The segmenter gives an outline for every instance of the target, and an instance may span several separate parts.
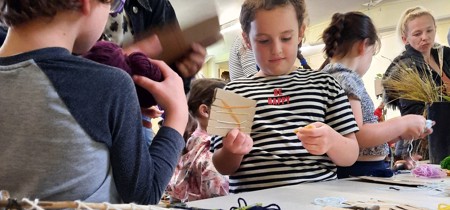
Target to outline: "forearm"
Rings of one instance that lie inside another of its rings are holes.
[[[149,198],[148,204],[157,204],[160,200],[172,176],[182,151],[185,146],[185,143],[183,137],[172,130],[168,128],[162,127],[155,136],[153,140],[152,144],[149,149],[151,155],[152,163],[154,164],[146,163],[149,165],[153,166],[152,170],[154,171],[153,176],[151,180],[152,182],[150,191],[146,192],[154,192],[145,196]]]
[[[357,141],[354,133],[353,133],[343,136],[339,135],[336,139],[336,143],[331,147],[327,153],[327,154],[334,163],[339,166],[350,166],[354,164],[358,157],[359,153],[359,149]]]
[[[148,148],[141,138],[134,138],[140,140],[132,141],[128,138],[122,138],[126,140],[116,142],[111,149],[111,163],[113,170],[115,183],[122,200],[127,203],[133,202],[139,204],[157,204],[159,201],[172,175],[180,154],[185,145],[182,137],[178,132],[171,128],[166,127],[162,127],[156,135],[150,148]]]
[[[239,155],[233,154],[228,152],[222,148],[214,152],[212,160],[214,165],[218,172],[224,175],[231,175],[235,173],[238,169],[240,166],[241,162],[243,158],[243,155]]]
[[[165,119],[164,120],[164,126],[170,127],[174,129],[180,133],[182,135],[183,135],[186,128],[187,123],[188,119],[188,112],[183,112],[175,108],[176,109],[167,110],[165,111],[166,115]]]
[[[380,123],[368,124],[364,124],[360,127],[360,131],[356,133],[357,140],[360,147],[363,148],[374,147],[388,142],[389,141],[398,140],[398,137],[406,130],[399,121],[402,119],[398,117]]]

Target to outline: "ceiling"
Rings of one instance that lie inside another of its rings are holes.
[[[189,26],[201,20],[218,14],[220,24],[224,27],[232,24],[238,21],[241,6],[244,0],[170,0],[177,14],[178,20],[182,28]],[[342,12],[356,10],[364,10],[369,8],[370,4],[377,4],[383,1],[383,3],[395,0],[314,0],[305,0],[310,20],[310,26],[330,20],[332,15],[337,12]],[[230,44],[236,35],[240,33],[238,29],[231,32],[223,33],[224,38],[224,42],[218,45],[214,45],[208,48],[208,54],[216,56],[225,52],[228,51]]]

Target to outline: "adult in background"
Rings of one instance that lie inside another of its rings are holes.
[[[435,42],[436,30],[436,23],[434,18],[430,11],[421,6],[417,6],[406,10],[402,15],[397,27],[397,31],[401,40],[405,46],[405,50],[400,55],[395,58],[384,74],[383,80],[389,80],[391,76],[397,71],[399,66],[410,67],[417,69],[422,78],[425,75],[430,75],[435,83],[439,85],[441,84],[450,85],[450,48],[440,45]],[[398,99],[394,97],[392,91],[387,91],[385,86],[384,101],[388,107],[400,110],[402,116],[409,114],[423,114],[425,107],[425,103],[420,101],[414,101],[403,99]],[[407,149],[408,148],[407,141],[400,140],[396,145],[395,154],[397,159],[403,159],[409,156]],[[441,46],[443,49],[443,54],[442,73],[440,67],[438,50]],[[426,153],[427,149],[425,146],[424,150]]]
[[[111,14],[105,29],[103,38],[107,40],[112,41],[120,45],[126,45],[131,43],[137,38],[143,38],[141,36],[150,32],[152,28],[162,26],[173,22],[177,22],[177,18],[174,9],[169,0],[127,0],[122,8],[118,9],[114,14]],[[189,90],[189,88],[191,79],[201,68],[205,60],[206,54],[206,49],[198,44],[193,44],[191,51],[173,65],[171,66],[183,79],[186,94]],[[143,52],[151,58],[155,57],[160,51],[159,44],[155,36],[146,37],[147,45],[138,49],[123,49],[126,51],[133,51],[138,50]]]
[[[258,72],[253,52],[251,50],[245,43],[242,38],[242,34],[238,34],[232,44],[230,51],[229,60],[229,64],[230,80],[232,81],[238,78],[243,77],[254,75]]]
[[[174,9],[169,0],[127,0],[123,7],[119,8],[111,14],[106,25],[102,39],[113,42],[121,46],[127,45],[147,34],[151,33],[152,28],[159,27],[178,21]],[[190,52],[170,66],[173,69],[180,75],[183,80],[185,94],[189,92],[190,84],[193,77],[201,68],[205,60],[206,54],[206,49],[200,45],[194,43]],[[144,45],[139,45],[139,48],[123,48],[129,54],[134,51],[141,51],[151,58],[156,57],[161,51],[158,39],[154,36],[150,36],[145,39]],[[147,141],[151,144],[154,133],[152,129],[151,119],[163,116],[163,114],[156,105],[148,109],[143,109],[143,124]],[[126,0],[120,0],[123,2]]]

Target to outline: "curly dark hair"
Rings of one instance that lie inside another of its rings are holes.
[[[78,0],[0,0],[0,21],[1,21],[8,26],[15,26],[20,25],[36,18],[43,17],[51,19],[53,17],[60,11],[69,10],[78,10],[81,6],[81,2]],[[113,0],[99,0],[100,2],[105,3],[109,3]]]

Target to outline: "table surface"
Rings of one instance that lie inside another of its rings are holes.
[[[358,178],[354,178],[337,180],[324,182],[310,183],[281,187],[239,194],[234,194],[226,196],[196,201],[186,203],[189,207],[193,207],[211,209],[229,209],[232,207],[238,207],[238,198],[244,198],[248,205],[260,203],[264,206],[271,204],[278,204],[282,210],[313,209],[322,209],[324,207],[314,204],[314,200],[318,198],[336,197],[344,199],[348,201],[363,201],[363,202],[379,200],[403,204],[407,204],[416,207],[420,207],[428,209],[437,209],[439,204],[445,204],[450,205],[450,177],[438,179],[420,178],[414,177],[410,174],[400,174],[387,179],[390,183],[369,182]],[[414,187],[403,185],[397,185],[396,182],[402,182],[406,183],[417,182],[422,183],[427,186],[434,186],[439,185],[445,187],[446,191],[444,192],[433,189],[421,187]]]

